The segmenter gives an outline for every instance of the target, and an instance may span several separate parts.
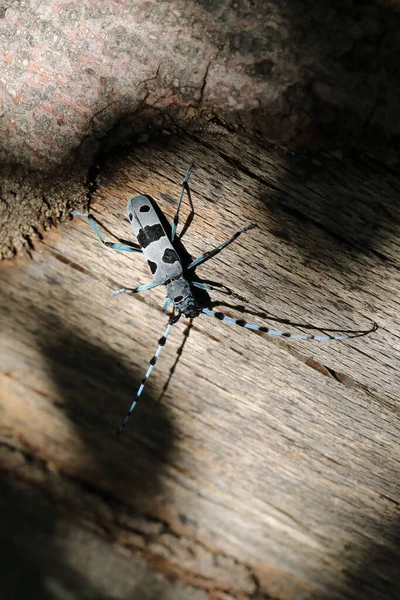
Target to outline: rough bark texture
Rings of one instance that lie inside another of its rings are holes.
[[[400,15],[398,1],[308,0],[248,0],[216,2],[205,0],[154,0],[150,2],[139,0],[7,0],[0,10],[0,160],[43,170],[63,169],[69,171],[72,165],[90,164],[100,145],[111,144],[175,124],[191,130],[206,129],[215,121],[247,131],[262,140],[268,138],[297,147],[329,146],[333,148],[355,147],[391,164],[398,164],[399,116]],[[7,242],[0,250],[3,256],[9,256],[29,235],[28,227],[42,231],[45,225],[41,207],[36,210],[28,192],[17,196],[13,205],[25,204],[24,213],[31,207],[29,222],[10,219],[6,224]],[[72,199],[65,185],[63,214]],[[53,218],[60,213],[58,203]]]
[[[381,328],[372,335],[343,343],[281,342],[200,316],[184,338],[185,322],[176,325],[128,430],[121,440],[112,435],[130,403],[166,323],[162,288],[137,296],[108,297],[112,289],[144,283],[151,277],[141,256],[131,256],[102,247],[85,219],[76,218],[45,235],[30,257],[2,263],[0,271],[2,290],[2,488],[3,594],[5,598],[257,600],[399,599],[399,383],[396,375],[399,356],[399,178],[369,158],[346,163],[330,155],[311,160],[271,148],[264,150],[237,136],[215,131],[213,135],[162,136],[159,141],[110,158],[100,167],[90,193],[93,211],[109,232],[106,239],[130,238],[125,209],[127,198],[136,193],[150,193],[170,218],[174,215],[180,182],[190,159],[196,163],[190,186],[196,214],[182,241],[194,256],[224,240],[238,227],[255,221],[259,226],[198,271],[204,279],[222,282],[236,293],[247,297],[248,319],[260,322],[260,310],[298,323],[311,321],[327,327],[364,328],[376,320]],[[184,339],[185,346],[160,403],[156,405]]]
[[[64,162],[89,134],[105,132],[124,113],[137,115],[145,104],[156,107],[166,120],[179,113],[182,120],[189,122],[205,112],[223,115],[230,120],[286,141],[303,135],[307,139],[317,136],[319,127],[343,136],[356,134],[360,141],[384,142],[399,136],[399,24],[398,2],[333,1],[251,0],[216,2],[204,0],[143,2],[138,0],[43,1],[31,0],[24,2],[8,0],[0,20],[2,50],[3,157],[43,168],[51,168]]]
[[[64,175],[60,174],[45,175],[32,169],[10,166],[0,167],[0,260],[12,258],[19,250],[26,251],[33,247],[35,242],[42,238],[42,234],[68,215],[73,204],[80,201],[87,196],[90,185],[87,174],[87,168],[81,167],[74,170],[73,174]]]

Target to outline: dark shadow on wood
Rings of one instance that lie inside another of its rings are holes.
[[[31,322],[24,325],[32,333],[47,362],[49,375],[59,391],[55,396],[58,407],[66,416],[75,429],[77,437],[84,444],[83,470],[81,476],[77,465],[73,465],[72,483],[101,499],[111,512],[123,502],[117,498],[122,493],[133,515],[144,518],[150,513],[153,500],[159,504],[163,491],[160,479],[174,445],[173,425],[166,405],[156,405],[152,395],[151,380],[124,435],[118,438],[115,432],[126,413],[143,375],[126,368],[117,354],[78,335],[53,315],[31,306],[30,316]],[[101,591],[94,589],[93,578],[87,581],[68,564],[68,558],[63,555],[63,545],[59,527],[63,530],[65,518],[85,530],[85,516],[71,508],[69,497],[64,502],[56,503],[48,489],[20,480],[17,469],[3,478],[0,487],[0,524],[3,562],[0,571],[0,597],[6,600],[56,600],[59,596],[52,586],[62,586],[65,593],[74,593],[77,597],[107,599]],[[151,593],[143,592],[146,587],[146,572],[136,584],[133,578],[126,599],[139,600],[145,597],[151,599]],[[112,530],[105,522],[105,537],[109,544],[114,542]],[[91,461],[99,483],[90,483]],[[11,317],[13,310],[11,303],[7,318]],[[32,453],[31,462],[40,460]],[[164,598],[158,592],[157,598]]]
[[[251,110],[236,111],[231,115],[224,115],[228,123],[243,122],[243,129],[254,132],[262,140],[266,138],[290,142],[292,147],[311,148],[331,147],[366,148],[378,155],[377,148],[392,161],[399,149],[398,120],[398,98],[400,94],[399,62],[400,52],[400,13],[397,2],[373,0],[356,1],[324,0],[316,3],[312,0],[297,0],[257,2],[239,1],[226,4],[216,3],[211,0],[193,0],[199,9],[208,12],[214,23],[221,23],[221,29],[215,28],[212,33],[215,47],[227,56],[237,55],[248,58],[247,72],[249,76],[270,85],[272,89],[281,86],[287,89],[274,103],[269,98],[257,97],[258,107]],[[288,64],[297,65],[297,76],[289,86],[285,77]],[[256,18],[261,25],[255,33],[240,27],[241,23],[247,23]]]
[[[102,594],[99,589],[93,590],[84,579],[71,568],[67,566],[60,550],[60,543],[56,529],[61,520],[68,518],[68,513],[63,507],[59,506],[42,490],[26,483],[9,474],[1,477],[0,486],[0,523],[1,533],[0,550],[2,558],[0,565],[0,599],[5,600],[57,600],[62,592],[67,597],[92,598],[94,593],[97,600],[106,600],[107,597]]]
[[[331,594],[323,594],[315,596],[316,600],[336,600],[340,599],[357,600],[397,600],[400,596],[400,571],[399,566],[400,544],[400,520],[390,519],[386,520],[382,517],[379,534],[381,542],[370,539],[361,552],[359,547],[352,547],[351,542],[343,550],[343,565],[342,569],[348,582],[345,590],[337,590],[333,589]]]
[[[397,238],[400,228],[400,178],[398,174],[368,158],[350,158],[346,161],[320,156],[315,161],[305,156],[281,155],[276,158],[281,159],[287,164],[278,186],[270,186],[268,181],[260,185],[259,198],[266,210],[277,222],[277,226],[269,232],[281,243],[295,246],[305,263],[320,269],[319,261],[329,269],[327,275],[344,276],[350,265],[356,264],[361,279],[366,267],[362,259],[370,255],[384,262],[400,265],[388,246]]]
[[[139,508],[150,495],[159,493],[158,475],[173,448],[173,429],[167,407],[155,406],[155,400],[152,396],[152,380],[150,379],[124,433],[118,437],[116,433],[134,397],[145,372],[135,374],[124,366],[120,357],[106,348],[101,348],[82,338],[50,315],[39,317],[41,323],[37,343],[48,363],[49,376],[58,386],[63,402],[62,409],[73,424],[79,436],[100,466],[106,479],[118,479],[131,488],[130,501]]]

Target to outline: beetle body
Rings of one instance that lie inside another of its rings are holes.
[[[189,283],[183,276],[183,265],[166,232],[154,207],[148,197],[139,194],[129,200],[127,206],[127,214],[133,231],[148,263],[153,276],[153,282],[157,285],[166,285],[168,298],[172,301],[177,312],[188,317],[196,317],[199,313]]]

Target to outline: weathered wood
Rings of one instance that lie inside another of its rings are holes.
[[[150,281],[148,266],[141,258],[103,248],[84,219],[76,218],[47,234],[31,256],[1,265],[2,299],[2,466],[5,476],[3,504],[13,565],[6,583],[19,599],[18,572],[29,570],[40,597],[90,597],[103,598],[279,599],[400,598],[398,568],[399,534],[399,386],[397,373],[399,354],[398,265],[399,177],[367,160],[345,165],[338,157],[326,156],[314,161],[276,149],[262,150],[236,136],[189,137],[164,136],[160,141],[108,159],[100,168],[92,211],[110,232],[126,240],[130,234],[125,214],[126,198],[137,193],[150,193],[170,218],[174,213],[181,181],[189,160],[196,164],[190,184],[196,215],[182,241],[194,256],[224,240],[240,226],[254,222],[259,226],[203,267],[198,275],[227,284],[232,291],[247,297],[249,309],[305,323],[311,321],[328,327],[365,328],[374,320],[381,328],[373,335],[342,343],[291,343],[263,337],[202,317],[196,319],[161,403],[155,405],[174,363],[186,324],[177,324],[148,384],[147,391],[123,438],[114,437],[167,321],[161,310],[165,292],[160,288],[134,297],[109,298],[111,290]]]

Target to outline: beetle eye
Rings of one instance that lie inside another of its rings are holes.
[[[176,297],[175,296],[174,300],[175,304],[177,302],[181,302],[183,300],[183,296],[180,295]]]

